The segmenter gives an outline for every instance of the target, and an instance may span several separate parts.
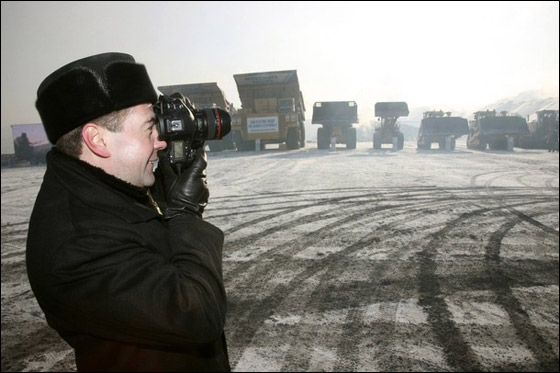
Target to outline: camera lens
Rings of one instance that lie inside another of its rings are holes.
[[[200,110],[200,112],[204,118],[206,123],[206,139],[209,140],[221,139],[229,133],[231,129],[231,118],[228,112],[222,109],[216,108],[209,108]]]

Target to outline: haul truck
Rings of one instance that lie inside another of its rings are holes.
[[[312,124],[321,124],[323,128],[318,128],[317,135],[317,143],[318,149],[328,149],[332,139],[337,143],[346,144],[347,149],[356,149],[356,128],[352,127],[352,123],[358,123],[357,103],[353,101],[334,101],[332,102],[315,102],[313,107]]]
[[[487,146],[491,150],[513,150],[514,139],[518,136],[522,136],[527,134],[529,130],[526,120],[520,116],[508,115],[506,111],[502,111],[500,116],[496,115],[496,110],[487,110],[485,111],[478,111],[474,113],[474,120],[470,121],[467,142],[467,148],[478,150],[486,150]]]
[[[419,130],[417,144],[417,149],[430,149],[433,142],[438,143],[439,149],[451,150],[455,149],[456,141],[457,138],[468,134],[468,120],[460,117],[452,117],[450,112],[446,112],[440,111],[428,111],[423,113],[423,118]]]
[[[220,108],[226,111],[231,115],[235,112],[233,104],[228,101],[224,93],[216,83],[210,83],[184,84],[179,85],[159,86],[157,90],[166,95],[170,95],[177,92],[182,94],[189,99],[196,109],[213,108]],[[221,139],[211,140],[206,141],[211,151],[218,151],[235,149],[231,132]]]
[[[373,136],[373,149],[381,149],[383,144],[392,144],[394,150],[402,150],[404,145],[404,135],[400,130],[397,121],[400,116],[409,116],[409,110],[406,102],[377,102],[375,105],[375,116],[379,118],[380,122],[375,128]]]
[[[532,120],[528,123],[529,133],[525,135],[518,136],[516,140],[516,146],[526,149],[549,149],[549,136],[558,136],[559,126],[559,110],[542,110],[536,112],[536,120]]]
[[[285,71],[263,72],[243,74],[235,74],[234,78],[237,85],[242,107],[232,118],[232,130],[234,141],[238,150],[255,150],[257,140],[260,144],[260,148],[264,149],[266,144],[285,144],[288,149],[297,149],[305,146],[305,108],[303,98],[300,89],[296,70],[287,70]]]

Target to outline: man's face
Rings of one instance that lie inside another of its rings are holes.
[[[154,170],[154,164],[158,159],[157,152],[163,149],[167,146],[166,142],[158,140],[157,121],[152,106],[148,104],[141,104],[132,108],[122,125],[122,130],[118,132],[111,132],[109,135],[109,144],[112,160],[110,168],[113,175],[136,186],[143,187],[147,187],[153,185],[155,181]]]

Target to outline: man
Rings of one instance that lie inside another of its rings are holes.
[[[27,244],[27,268],[31,287],[49,323],[74,349],[77,369],[81,371],[230,371],[224,332],[226,297],[222,279],[223,232],[201,218],[208,198],[205,153],[199,150],[196,160],[177,177],[162,157],[160,168],[165,172],[165,181],[155,177],[154,170],[159,151],[165,150],[167,143],[158,139],[157,122],[152,106],[157,96],[144,66],[136,63],[132,56],[120,53],[104,53],[72,62],[49,75],[38,88],[36,105],[50,141],[55,145],[47,156],[47,169],[30,220]],[[166,207],[161,211],[148,190],[156,181],[165,187],[161,200]]]
[[[17,158],[21,160],[31,160],[33,155],[33,150],[32,145],[27,136],[27,132],[24,132],[14,140],[14,151]]]

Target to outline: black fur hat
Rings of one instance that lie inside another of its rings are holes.
[[[61,136],[91,120],[112,112],[143,103],[153,103],[157,102],[157,96],[144,65],[136,63],[134,58],[130,55],[122,53],[104,53],[81,59],[65,65],[48,76],[40,85],[37,91],[36,107],[39,113],[49,141],[54,144]]]

